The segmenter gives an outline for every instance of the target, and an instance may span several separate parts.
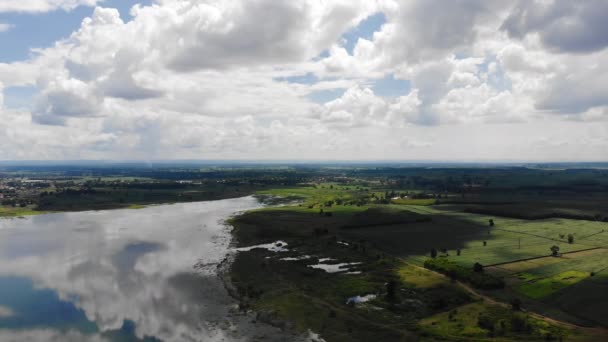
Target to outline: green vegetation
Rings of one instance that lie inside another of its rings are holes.
[[[453,310],[441,313],[422,320],[421,324],[427,332],[441,339],[456,340],[464,339],[485,340],[496,340],[507,341],[516,340],[535,341],[580,339],[584,337],[581,333],[572,331],[564,327],[553,325],[524,313],[515,311],[496,305],[479,302],[465,305]]]
[[[419,205],[423,206],[432,205],[436,203],[436,199],[394,199],[390,202],[394,204],[405,205]]]
[[[0,218],[3,217],[16,217],[36,215],[43,214],[47,212],[36,210],[30,206],[28,207],[24,207],[0,206]]]
[[[458,280],[466,282],[480,289],[500,289],[504,288],[505,284],[503,280],[494,276],[484,273],[480,265],[479,270],[474,267],[468,268],[464,267],[445,258],[440,257],[426,260],[424,263],[424,267],[441,273]]]
[[[436,273],[414,265],[406,263],[403,263],[398,269],[397,271],[400,279],[403,283],[416,288],[429,288],[436,287],[442,285],[446,285],[448,281],[447,278]]]
[[[537,299],[547,297],[556,292],[564,288],[574,284],[588,277],[591,273],[571,270],[546,278],[540,278],[533,274],[527,273],[521,273],[518,277],[525,282],[516,288],[516,291],[528,297]]]
[[[364,341],[374,338],[390,341],[411,339],[415,336],[423,336],[459,339],[460,333],[435,331],[424,324],[429,316],[442,321],[447,312],[459,312],[471,299],[457,285],[450,282],[448,278],[410,263],[395,259],[390,255],[405,255],[407,259],[416,263],[419,258],[417,250],[429,251],[429,246],[446,244],[455,250],[457,245],[463,246],[478,234],[481,239],[488,228],[475,221],[488,221],[470,214],[448,214],[437,210],[420,213],[409,210],[410,206],[383,206],[375,205],[368,207],[340,206],[349,210],[336,210],[332,216],[320,215],[319,211],[300,205],[251,211],[232,220],[235,236],[240,247],[281,240],[288,242],[289,252],[275,253],[262,250],[255,250],[238,253],[231,270],[231,280],[244,308],[252,308],[259,312],[262,320],[275,325],[301,330],[311,329],[319,333],[328,341]],[[464,262],[450,261],[458,258],[454,252],[447,255],[439,248],[441,256],[431,260],[442,272],[481,288],[499,290],[506,284],[489,270],[485,272],[473,272],[473,262],[466,267]],[[532,340],[560,334],[574,334],[569,328],[557,327],[550,323],[526,317],[531,327],[523,331],[512,331],[508,322],[503,328],[499,320],[512,321],[511,312],[502,310],[496,322],[504,339]],[[340,273],[328,273],[308,267],[318,263],[320,258],[332,258],[331,263],[359,263]],[[351,306],[346,304],[349,297],[376,293],[376,298],[368,302]],[[466,335],[488,337],[488,330],[477,326],[476,317],[475,324],[464,330]],[[393,282],[399,290],[397,299],[389,299],[386,285]],[[543,254],[550,253],[549,247],[545,247]],[[452,243],[446,243],[445,237],[450,237]],[[282,258],[294,258],[288,262]]]
[[[43,194],[38,201],[38,210],[44,210],[61,211],[95,210],[119,208],[128,208],[133,205],[143,205],[161,203],[169,203],[203,201],[245,196],[254,193],[256,187],[246,186],[235,186],[218,184],[198,185],[186,185],[171,183],[142,183],[119,187],[95,186],[78,190],[69,188],[49,194]]]

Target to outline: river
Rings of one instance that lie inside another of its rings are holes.
[[[217,266],[230,252],[230,232],[223,220],[238,212],[262,206],[254,197],[225,200],[150,206],[142,209],[135,209],[58,213],[15,219],[0,219],[0,341],[215,341],[292,340],[275,329],[252,321],[252,317],[237,313],[235,300],[228,295],[218,274]]]

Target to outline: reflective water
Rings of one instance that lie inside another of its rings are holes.
[[[222,221],[236,212],[261,206],[253,197],[218,201],[154,206],[137,210],[117,210],[51,214],[19,219],[0,219],[0,341],[219,341],[248,340],[253,336],[262,336],[274,333],[250,322],[250,318],[231,315],[235,303],[227,294],[217,274],[217,266],[229,252],[229,233]]]

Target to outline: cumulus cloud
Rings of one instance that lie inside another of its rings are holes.
[[[608,14],[608,2],[601,0],[577,1],[561,0],[539,1],[520,1],[517,6],[505,21],[502,27],[508,32],[510,36],[522,39],[529,35],[538,34],[543,44],[551,49],[561,52],[583,53],[601,50],[608,46],[608,37],[605,33],[608,29],[608,24],[605,19]]]
[[[220,1],[212,0],[201,2],[167,0],[162,2],[162,7],[141,7],[136,11],[142,25],[155,28],[162,27],[161,36],[148,37],[151,48],[161,50],[168,66],[179,71],[188,71],[206,68],[224,68],[234,66],[287,63],[307,60],[317,56],[339,38],[341,34],[375,10],[374,2],[360,0],[354,1],[275,1],[267,0],[245,1]]]
[[[319,150],[334,156],[366,158],[391,149],[392,156],[445,146],[439,137],[454,138],[441,132],[447,126],[466,135],[478,125],[519,125],[528,127],[536,122],[566,122],[571,125],[608,119],[608,65],[598,13],[606,11],[603,2],[523,1],[516,3],[477,0],[425,1],[362,0],[358,1],[220,1],[160,0],[149,6],[134,6],[131,20],[124,23],[117,10],[98,7],[73,34],[48,48],[33,50],[30,60],[0,64],[0,80],[6,88],[28,86],[41,90],[33,99],[32,112],[2,110],[1,142],[12,148],[3,154],[5,158],[98,157],[125,158],[314,158]],[[372,35],[357,38],[352,50],[345,47],[343,36],[380,11],[387,20]],[[387,79],[409,82],[409,92],[401,96],[381,96],[375,84]],[[42,2],[66,10],[78,5],[95,5],[97,1],[73,1]],[[335,95],[321,104],[312,100],[319,91]],[[381,138],[389,133],[401,137],[390,143]],[[504,131],[527,132],[511,126]],[[501,143],[505,146],[513,143],[506,137]]]

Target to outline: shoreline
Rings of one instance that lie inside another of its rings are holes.
[[[272,338],[265,336],[265,341],[274,341],[278,342],[287,340],[297,342],[325,342],[322,338],[311,331],[308,332],[308,336],[298,332],[285,320],[273,319],[270,315],[260,311],[252,309],[246,301],[244,296],[241,296],[232,279],[232,266],[239,251],[236,250],[238,244],[236,234],[234,234],[235,226],[230,221],[254,209],[250,209],[238,212],[225,219],[223,223],[226,228],[229,238],[227,254],[216,267],[217,275],[229,297],[235,301],[236,307],[231,313],[234,316],[243,318],[251,324],[258,326],[263,324],[266,329],[278,330],[270,333]],[[263,200],[258,199],[260,203],[264,204]]]

